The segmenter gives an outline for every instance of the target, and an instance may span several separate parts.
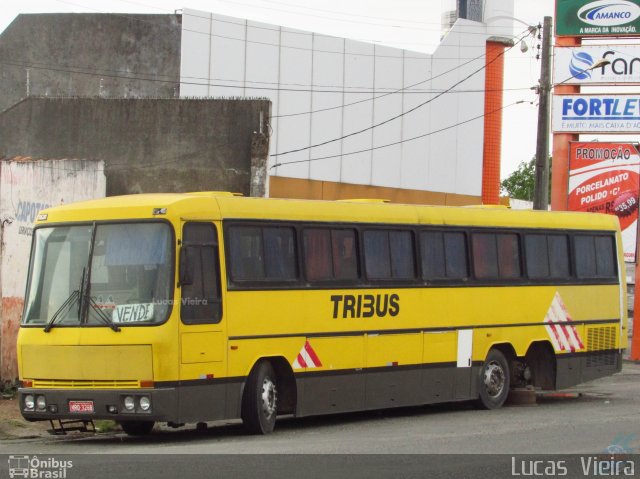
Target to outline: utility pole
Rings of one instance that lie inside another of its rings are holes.
[[[549,164],[548,166],[549,146],[550,109],[551,79],[551,49],[552,17],[545,15],[543,24],[542,39],[541,62],[541,76],[538,88],[539,100],[536,155],[534,195],[533,208],[537,210],[547,210],[549,202],[548,198],[549,192]]]

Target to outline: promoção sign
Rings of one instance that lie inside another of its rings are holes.
[[[637,145],[632,143],[589,142],[570,142],[568,210],[612,214],[619,218],[621,226],[625,261],[635,262],[640,183],[640,156]]]

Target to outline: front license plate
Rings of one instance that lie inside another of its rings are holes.
[[[82,413],[89,412],[94,413],[94,405],[93,401],[69,401],[69,412],[74,413]]]

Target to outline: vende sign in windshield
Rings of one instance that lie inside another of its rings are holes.
[[[612,214],[619,218],[621,227],[625,261],[635,262],[640,182],[640,157],[636,143],[571,142],[570,149],[568,210]]]
[[[640,31],[640,0],[598,0],[594,1],[574,0],[556,0],[556,35],[561,36],[565,35],[572,36],[606,36],[637,35]]]
[[[554,132],[601,133],[640,133],[640,95],[592,94],[594,95],[555,95],[553,99],[553,114],[552,127]]]

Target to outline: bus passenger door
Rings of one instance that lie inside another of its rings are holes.
[[[226,386],[223,380],[226,375],[226,333],[224,329],[220,274],[220,258],[218,238],[218,232],[214,223],[198,221],[186,221],[183,226],[179,263],[179,283],[181,292],[180,309],[180,422],[203,421],[224,418],[225,408]]]

